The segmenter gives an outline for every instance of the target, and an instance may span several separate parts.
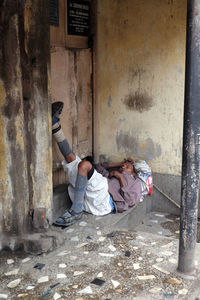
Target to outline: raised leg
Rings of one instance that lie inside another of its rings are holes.
[[[83,160],[79,163],[75,187],[74,197],[74,201],[70,210],[66,211],[64,215],[56,220],[55,224],[61,226],[68,226],[74,223],[81,218],[83,212],[83,208],[85,192],[88,180],[92,176],[91,172],[93,168],[92,164],[88,161]],[[63,105],[59,104],[63,102],[61,102],[57,102],[52,105],[52,121],[53,127],[52,134],[55,139],[62,154],[67,162],[70,163],[76,159],[76,155],[72,151],[70,145],[65,137],[60,124],[59,123],[60,116],[62,109]]]

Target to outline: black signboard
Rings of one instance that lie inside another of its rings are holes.
[[[89,35],[90,25],[90,2],[86,1],[76,0],[67,0],[68,6],[68,34],[71,35],[87,36]]]
[[[50,25],[57,26],[59,26],[59,4],[58,0],[50,0]]]

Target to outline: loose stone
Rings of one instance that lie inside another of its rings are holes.
[[[35,286],[27,286],[26,290],[27,288],[27,290],[31,290],[35,288]]]
[[[163,289],[160,287],[154,287],[148,291],[153,294],[157,293]]]
[[[173,223],[174,221],[170,219],[167,219],[166,217],[166,221],[169,222]]]
[[[64,264],[59,264],[59,268],[66,268],[67,266],[67,265],[63,263]]]
[[[116,248],[112,245],[108,245],[110,246],[108,247],[111,251],[115,252],[113,251],[116,251]]]
[[[92,287],[88,286],[82,290],[77,293],[81,294],[92,294],[93,293],[91,288]]]
[[[139,263],[137,263],[133,264],[134,271],[135,270],[141,269],[140,268]]]
[[[101,237],[97,240],[101,242],[105,241],[106,238],[105,237]]]
[[[103,277],[103,273],[101,272],[97,274],[98,279],[99,278]]]
[[[173,264],[177,264],[177,260],[173,258],[170,258],[169,261],[170,262]]]
[[[184,288],[183,289],[178,291],[178,294],[181,295],[186,295],[188,292],[188,290]]]
[[[144,259],[141,257],[139,257],[138,260],[141,261]]]
[[[33,267],[40,270],[44,267],[45,267],[45,264],[38,263]]]
[[[163,269],[160,267],[156,265],[153,265],[152,267],[161,272],[168,275],[171,273],[169,272],[168,271]]]
[[[56,255],[59,256],[64,256],[68,254],[66,251],[63,251],[58,254]]]
[[[64,274],[62,273],[58,273],[60,274],[57,274],[57,279],[62,279],[68,277]]]
[[[116,234],[116,232],[112,232],[108,234],[107,235],[108,238],[113,238]]]
[[[81,248],[88,244],[89,243],[84,243],[77,245],[76,248]]]
[[[101,235],[102,234],[101,231],[97,231],[97,235]]]
[[[70,228],[65,231],[68,233],[72,233],[74,230],[74,228]]]
[[[74,276],[78,276],[83,274],[85,272],[83,271],[75,271],[74,274]]]
[[[18,294],[17,298],[20,298],[28,296],[28,294],[26,293],[21,293],[23,294]]]
[[[164,215],[162,214],[155,214],[155,216],[160,217],[164,217]]]
[[[145,246],[149,246],[149,245],[143,242],[140,242],[141,245]]]
[[[141,276],[137,276],[138,279],[141,280],[151,280],[155,279],[155,276],[153,275],[145,275]]]
[[[73,289],[77,289],[78,287],[78,285],[73,285],[72,287]]]
[[[160,246],[163,248],[168,248],[173,246],[173,242],[171,242],[167,244]]]
[[[182,281],[177,279],[178,278],[170,278],[164,281],[166,282],[166,283],[174,285],[179,285],[183,282]]]
[[[165,259],[158,257],[160,258],[156,258],[156,262],[161,262]]]
[[[19,271],[19,269],[15,269],[6,273],[5,274],[6,276],[17,275]]]
[[[8,297],[8,295],[6,294],[0,294],[0,299],[7,299]]]
[[[7,259],[7,264],[13,264],[14,262],[14,260],[12,259]]]
[[[99,253],[100,256],[107,257],[114,257],[114,254],[106,253]]]
[[[56,292],[54,295],[53,299],[56,300],[62,297]]]
[[[113,280],[111,280],[111,281],[113,285],[115,289],[116,288],[121,284],[117,281]]]
[[[79,223],[79,226],[84,227],[87,225],[87,224],[88,223],[83,221]]]
[[[42,276],[44,277],[40,277],[38,280],[38,283],[48,282],[49,281],[49,277],[47,276]]]
[[[77,258],[77,256],[70,256],[70,260],[76,260]]]
[[[23,258],[22,263],[25,263],[31,260],[32,259],[28,257],[24,259]]]
[[[52,289],[59,285],[60,283],[58,281],[57,283],[50,285],[51,290]]]
[[[144,240],[144,237],[143,237],[139,235],[135,238],[137,239],[141,239]]]
[[[169,251],[163,251],[165,252],[161,252],[160,254],[165,256],[169,256],[173,255],[173,252]]]
[[[53,291],[51,289],[47,289],[49,290],[45,291],[41,297],[44,298],[46,298],[52,294],[53,294]]]
[[[107,281],[97,278],[95,278],[95,279],[91,281],[91,285],[92,284],[99,286],[103,286],[106,282]]]
[[[19,284],[21,281],[21,279],[16,279],[16,280],[9,282],[7,286],[9,288],[14,288],[19,285]]]
[[[131,255],[130,251],[126,251],[125,254],[126,257],[130,257]]]
[[[71,241],[79,241],[79,240],[78,236],[75,236],[71,238]]]

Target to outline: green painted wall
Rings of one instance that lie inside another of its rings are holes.
[[[97,56],[96,79],[95,148],[96,157],[102,160],[109,160],[116,161],[128,156],[138,159],[146,159],[151,166],[153,171],[158,173],[180,175],[181,169],[184,93],[185,57],[186,11],[186,0],[122,0],[100,0],[97,6],[97,43],[96,52]]]

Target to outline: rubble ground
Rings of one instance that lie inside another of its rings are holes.
[[[51,252],[37,256],[28,255],[23,253],[14,253],[6,252],[0,256],[0,299],[71,299],[75,300],[98,299],[108,300],[129,299],[147,300],[172,299],[183,299],[198,300],[200,295],[200,280],[199,267],[200,259],[197,255],[195,273],[190,276],[185,276],[177,272],[179,218],[160,213],[152,212],[146,216],[134,230],[128,226],[122,229],[112,225],[112,216],[98,217],[87,214],[77,223],[67,228],[56,227],[53,229],[65,236],[65,242],[63,246]],[[197,247],[199,252],[199,243]]]

